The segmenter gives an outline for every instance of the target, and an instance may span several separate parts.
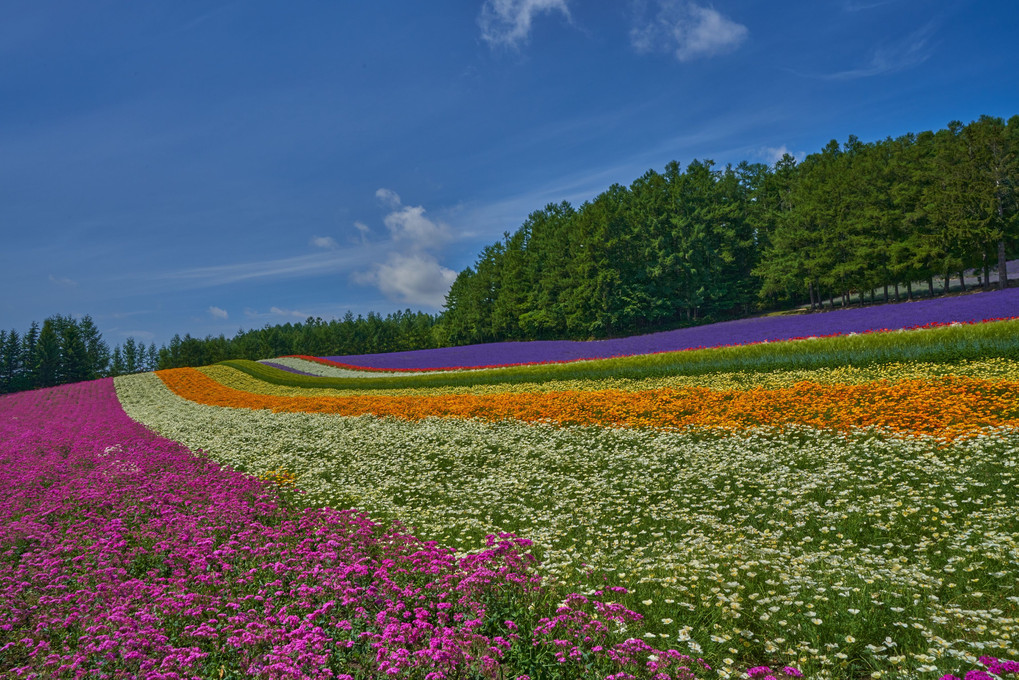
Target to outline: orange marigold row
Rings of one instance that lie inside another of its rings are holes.
[[[157,374],[172,391],[185,399],[209,405],[288,412],[310,412],[354,416],[367,414],[413,420],[432,417],[504,419],[577,425],[664,428],[706,427],[731,429],[771,425],[795,424],[838,430],[873,426],[899,434],[925,434],[950,439],[976,433],[987,427],[1019,427],[1019,381],[991,381],[962,377],[873,382],[859,385],[826,385],[804,382],[780,389],[716,390],[705,388],[668,388],[635,392],[609,390],[467,395],[302,397],[286,397],[254,394],[225,386],[192,368],[161,370]]]

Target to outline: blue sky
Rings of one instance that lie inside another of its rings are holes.
[[[0,10],[0,325],[20,330],[52,314],[91,315],[111,345],[130,337],[165,344],[174,333],[202,336],[290,321],[405,309],[438,311],[454,274],[472,264],[483,246],[516,229],[531,211],[564,199],[579,205],[616,182],[624,184],[671,161],[772,162],[785,150],[799,157],[853,134],[867,141],[978,118],[1019,115],[1019,2],[1007,1],[855,0],[764,2],[757,0],[495,0],[351,2],[71,1],[6,0]]]

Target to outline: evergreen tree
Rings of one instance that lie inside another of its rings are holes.
[[[92,372],[87,348],[78,325],[69,319],[59,327],[61,333],[60,342],[60,368],[59,383],[71,383],[87,380]]]
[[[127,373],[126,366],[123,357],[123,353],[120,345],[116,345],[112,353],[109,371],[109,375],[112,377],[123,375]]]
[[[0,393],[6,393],[16,391],[18,387],[21,358],[21,342],[20,337],[16,330],[12,328],[10,332],[0,330]]]
[[[56,325],[53,319],[46,319],[39,334],[34,353],[35,358],[34,369],[34,386],[41,387],[48,387],[57,385],[60,378],[61,362],[61,355],[60,340],[56,330]]]
[[[110,357],[109,345],[104,341],[100,332],[89,315],[86,315],[77,323],[86,348],[87,360],[87,374],[85,379],[93,379],[106,375]]]
[[[131,374],[138,372],[141,368],[138,344],[136,340],[132,337],[128,337],[125,341],[122,348],[122,357],[124,365],[124,373]]]

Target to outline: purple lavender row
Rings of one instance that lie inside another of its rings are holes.
[[[1019,315],[1019,287],[1005,290],[811,314],[744,319],[625,338],[591,341],[553,341],[503,342],[414,351],[325,357],[330,360],[362,367],[388,369],[423,368],[442,368],[533,363],[644,354],[687,349],[784,340],[800,337],[855,333],[886,329],[893,330],[935,323],[971,322]]]
[[[283,678],[423,677],[427,679],[501,675],[500,666],[516,652],[551,659],[563,678],[580,677],[593,659],[603,677],[702,679],[708,665],[673,650],[658,650],[635,638],[622,639],[611,631],[623,626],[640,635],[640,615],[605,600],[619,598],[614,592],[570,596],[568,604],[549,614],[525,540],[506,535],[489,537],[487,550],[463,557],[350,511],[292,509],[280,504],[272,488],[156,435],[125,416],[110,379],[0,396],[0,669],[0,677],[21,677],[172,680],[248,676]],[[535,621],[512,620],[532,606]]]

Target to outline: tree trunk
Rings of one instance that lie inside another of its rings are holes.
[[[983,253],[983,274],[982,289],[986,291],[990,289],[990,283],[989,279],[990,269],[988,255],[985,249]]]
[[[949,292],[949,287],[950,281],[949,276],[947,271],[944,276],[944,281],[943,294],[947,295]]]
[[[914,300],[913,299],[912,285],[911,282],[907,282],[906,287],[907,285],[907,299],[910,301]]]
[[[961,290],[964,292],[967,290],[966,287],[964,272],[960,271],[958,274],[961,286]]]
[[[933,277],[929,277],[928,280],[928,284],[929,294],[932,299],[935,295]]]
[[[998,245],[998,277],[999,289],[1006,289],[1009,285],[1008,280],[1006,256],[1005,255],[1005,244],[1004,240],[999,240]]]
[[[811,312],[815,311],[815,294],[813,284],[813,282],[808,282],[808,289],[810,300],[810,308]]]
[[[884,302],[887,303],[889,302],[889,288],[888,283],[884,284]]]
[[[900,302],[901,298],[900,297],[900,293],[899,284],[897,281],[894,285],[895,298],[896,302]]]

